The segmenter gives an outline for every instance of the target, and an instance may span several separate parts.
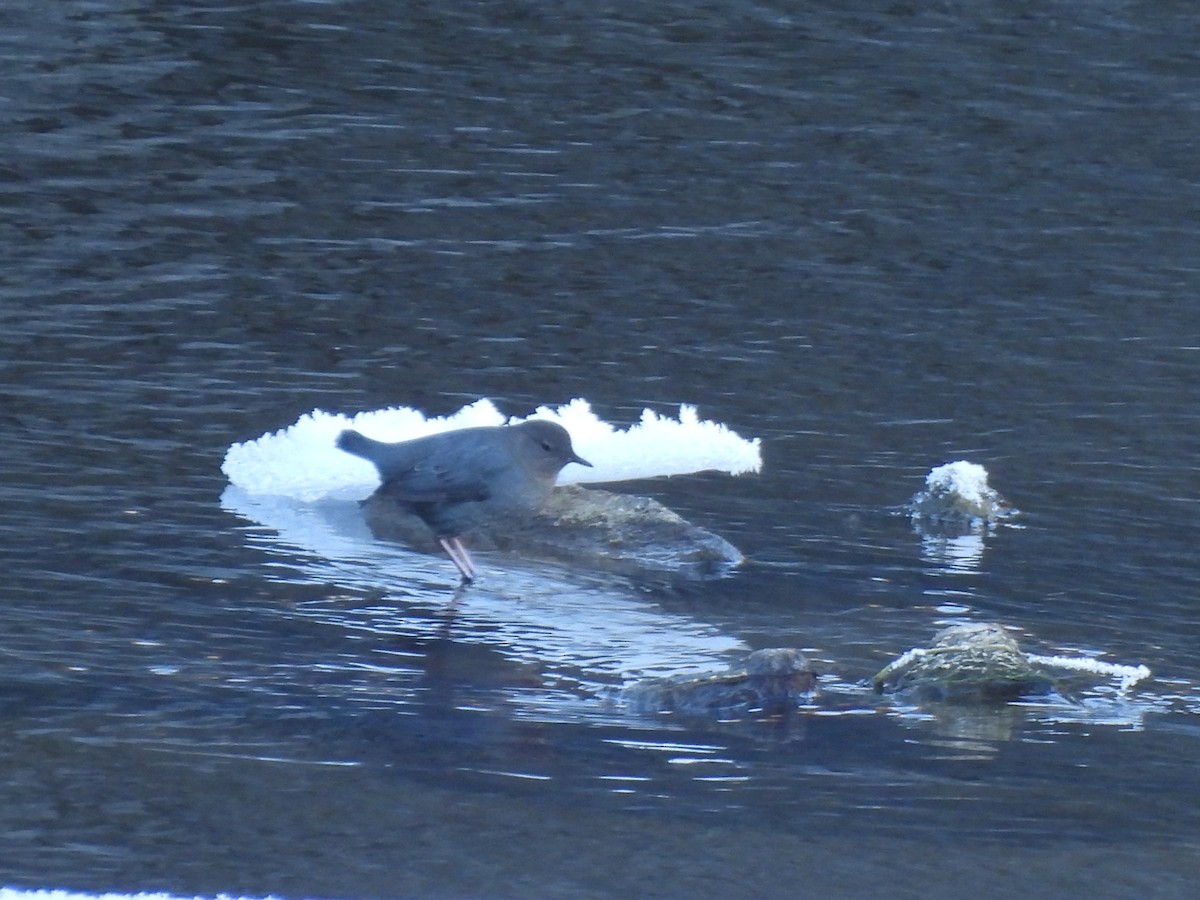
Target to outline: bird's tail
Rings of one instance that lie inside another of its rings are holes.
[[[363,458],[374,464],[382,480],[386,481],[411,469],[414,463],[411,442],[389,443],[378,441],[367,437],[354,430],[348,429],[341,432],[336,439],[336,446],[343,451]]]
[[[379,442],[366,437],[354,430],[347,429],[342,431],[336,439],[336,446],[341,450],[366,459],[372,462],[376,462]]]

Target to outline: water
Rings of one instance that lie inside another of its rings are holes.
[[[959,896],[987,882],[991,896],[1190,896],[1197,876],[1196,481],[1198,114],[1200,29],[1190,4],[501,4],[61,2],[0,9],[0,231],[0,356],[5,472],[0,618],[1,884],[79,889],[336,897],[875,895]],[[483,395],[515,415],[581,395],[616,423],[685,402],[765,444],[762,475],[689,477],[634,485],[736,543],[751,561],[735,578],[677,593],[538,566],[494,571],[447,629],[448,566],[438,558],[389,558],[365,540],[331,559],[222,507],[224,450],[318,407],[347,413],[401,403],[443,415]],[[1126,697],[1093,693],[1079,706],[1013,708],[956,720],[878,702],[860,687],[886,660],[957,619],[1017,626],[1028,649],[1148,664],[1156,676]],[[823,700],[788,722],[690,723],[625,717],[595,698],[602,686],[776,644],[806,647],[827,675]],[[1023,512],[966,561],[925,543],[896,512],[933,466],[961,457],[987,466],[993,486]]]

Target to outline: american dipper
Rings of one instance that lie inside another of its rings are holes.
[[[527,516],[539,510],[549,496],[561,468],[572,462],[591,467],[590,463],[575,454],[568,432],[556,423],[544,420],[531,420],[517,425],[458,429],[396,443],[378,442],[350,429],[341,432],[336,441],[338,448],[371,461],[377,468],[383,483],[378,491],[402,505],[426,523],[467,582],[472,581],[476,572],[459,536],[473,528],[495,523],[513,516]]]

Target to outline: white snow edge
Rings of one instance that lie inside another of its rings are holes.
[[[380,484],[373,464],[336,448],[336,436],[349,427],[378,440],[395,442],[457,428],[505,425],[507,420],[491,402],[483,398],[446,417],[427,418],[419,410],[397,407],[359,413],[351,417],[314,410],[287,428],[229,447],[221,467],[231,482],[250,494],[285,496],[305,501],[366,496]],[[681,405],[677,420],[644,409],[639,423],[622,430],[598,418],[585,399],[577,399],[556,408],[541,406],[529,418],[551,419],[568,429],[576,452],[594,465],[592,469],[569,464],[560,475],[559,483],[609,482],[711,471],[739,474],[760,471],[762,463],[760,439],[746,440],[723,424],[700,419],[695,406]],[[512,417],[507,425],[526,420]]]

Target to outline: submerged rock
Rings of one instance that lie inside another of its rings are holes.
[[[576,486],[557,486],[539,513],[524,520],[506,522],[503,528],[474,529],[462,537],[472,550],[499,550],[530,559],[546,560],[637,577],[667,576],[672,578],[699,579],[722,576],[743,561],[743,555],[725,539],[689,522],[653,499]],[[432,552],[439,550],[435,538],[427,525],[379,491],[363,502],[364,517],[378,539],[397,541]]]
[[[935,636],[929,647],[910,650],[881,670],[874,678],[874,686],[878,692],[906,694],[919,701],[1000,702],[1050,693],[1054,687],[1054,680],[1043,670],[1035,666],[1003,627],[993,624],[964,624],[947,627]]]
[[[690,715],[727,715],[731,713],[753,713],[778,714],[793,709],[815,690],[817,674],[801,651],[789,648],[773,648],[752,652],[742,664],[718,674],[648,679],[631,684],[618,692],[617,699],[633,713],[669,712]]]

